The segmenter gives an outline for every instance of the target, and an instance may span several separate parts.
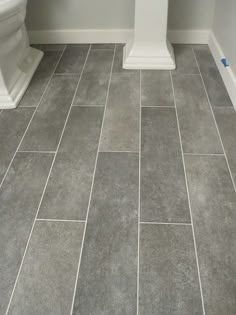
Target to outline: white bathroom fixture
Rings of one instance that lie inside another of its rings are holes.
[[[18,104],[28,86],[31,79],[43,55],[42,52],[29,46],[29,41],[24,22],[25,21],[27,0],[0,0],[0,109],[15,108]]]
[[[172,46],[167,39],[168,4],[169,0],[135,0],[135,23],[133,39],[124,47],[123,66],[126,69],[149,69],[172,70],[176,68],[174,55]]]

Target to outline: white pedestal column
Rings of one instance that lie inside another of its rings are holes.
[[[126,69],[149,69],[172,70],[176,68],[174,55],[172,46],[167,39],[168,2],[169,0],[135,0],[135,21],[134,38],[124,47],[123,66]]]

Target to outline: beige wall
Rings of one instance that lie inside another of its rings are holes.
[[[27,25],[30,30],[61,29],[129,29],[133,27],[134,4],[135,0],[28,0],[28,8]],[[170,0],[169,28],[174,29],[208,29],[212,26],[213,9],[215,0]]]

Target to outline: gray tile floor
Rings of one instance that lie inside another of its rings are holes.
[[[127,71],[122,69],[122,45],[94,45],[39,45],[45,55],[18,109],[0,112],[0,315],[33,315],[191,315],[236,315],[236,115],[213,59],[207,46],[175,45],[177,71]]]

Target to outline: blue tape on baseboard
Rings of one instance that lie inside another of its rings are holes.
[[[224,66],[225,67],[229,67],[229,64],[227,59],[226,58],[222,58],[221,61]]]

